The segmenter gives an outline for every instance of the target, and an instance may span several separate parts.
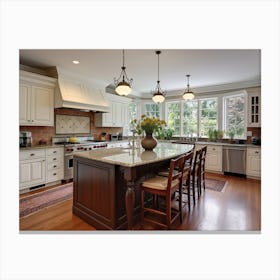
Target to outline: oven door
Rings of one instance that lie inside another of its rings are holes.
[[[68,180],[73,178],[73,155],[65,155],[64,160],[64,180]]]

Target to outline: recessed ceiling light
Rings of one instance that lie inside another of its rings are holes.
[[[81,63],[77,60],[73,60],[73,62],[72,60],[73,64],[77,64]]]

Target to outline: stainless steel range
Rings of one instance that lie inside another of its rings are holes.
[[[107,142],[90,139],[86,138],[86,139],[77,138],[79,142],[75,143],[70,143],[67,141],[58,141],[54,142],[54,140],[57,140],[57,138],[53,140],[53,143],[59,145],[64,145],[64,180],[69,180],[73,178],[73,155],[78,152],[80,152],[92,150],[102,148],[106,148],[107,146]]]

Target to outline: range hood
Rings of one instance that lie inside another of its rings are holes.
[[[55,69],[58,81],[57,85],[55,89],[55,108],[70,108],[89,111],[102,112],[109,112],[109,103],[106,98],[105,89],[102,85],[85,78],[56,67]]]

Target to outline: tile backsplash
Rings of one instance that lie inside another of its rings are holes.
[[[72,109],[58,108],[60,109],[55,109],[55,120],[56,118],[56,114],[63,115],[77,116],[81,116],[90,117],[90,134],[86,133],[74,134],[77,136],[83,136],[81,135],[88,136],[92,136],[96,139],[100,139],[101,135],[101,133],[106,132],[108,136],[108,134],[118,133],[122,133],[124,129],[117,127],[116,128],[110,127],[95,127],[94,122],[94,112],[85,112],[73,109]],[[20,126],[20,131],[28,131],[32,132],[32,145],[38,145],[40,140],[42,139],[46,139],[48,144],[52,142],[52,138],[55,134],[55,127],[45,126]],[[71,135],[70,133],[67,135]]]

